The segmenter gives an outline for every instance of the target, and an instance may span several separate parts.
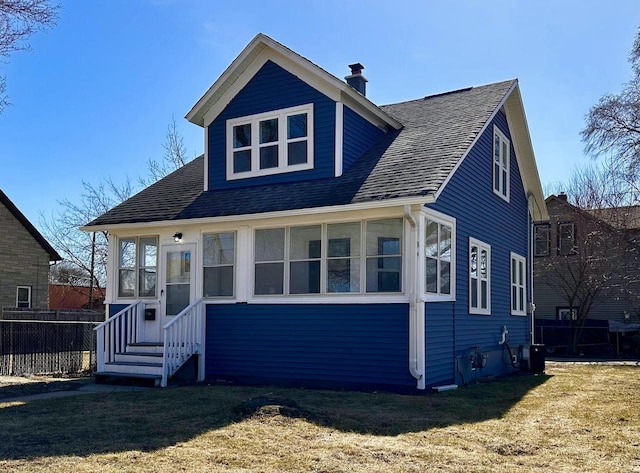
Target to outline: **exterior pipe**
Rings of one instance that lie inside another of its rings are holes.
[[[530,274],[529,273],[530,301],[530,311],[531,315],[530,326],[530,344],[535,344],[535,314],[534,291],[534,238],[533,201],[535,201],[535,196],[533,193],[529,192],[527,196],[528,210],[528,219],[530,223],[528,226],[528,249],[529,253],[528,258]]]
[[[419,281],[417,260],[420,254],[418,246],[418,235],[417,230],[419,226],[413,216],[409,205],[404,205],[404,216],[410,225],[411,229],[409,244],[410,249],[407,253],[408,274],[410,275],[408,287],[409,291],[409,370],[411,374],[417,381],[417,389],[425,390],[425,355],[424,322],[425,313],[424,304],[419,298]],[[411,250],[415,248],[415,253]]]

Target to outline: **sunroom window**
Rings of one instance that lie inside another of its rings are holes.
[[[402,248],[403,219],[384,220],[367,222],[366,247],[366,292],[401,292],[401,284]]]
[[[204,274],[203,281],[203,297],[230,297],[234,295],[235,240],[235,232],[228,232],[226,233],[219,233],[205,234],[203,237],[203,270]]]
[[[157,279],[157,237],[152,237],[139,237],[121,238],[118,242],[118,296],[125,298],[139,298],[156,297]]]
[[[254,244],[254,295],[310,295],[324,293],[362,293],[364,287],[368,293],[395,293],[402,291],[402,259],[403,219],[393,219],[256,230]],[[368,248],[365,254],[360,249],[364,247]]]
[[[360,292],[360,285],[361,273],[360,269],[361,223],[358,222],[331,224],[327,225],[327,292],[332,293],[341,293]]]
[[[445,299],[450,299],[454,298],[455,266],[455,220],[443,220],[430,215],[425,218],[425,242],[424,246],[425,260],[425,292],[427,296],[441,297]]]
[[[302,170],[313,168],[313,104],[301,106],[239,118],[227,121],[227,178],[236,179]]]

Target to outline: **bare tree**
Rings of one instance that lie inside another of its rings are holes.
[[[91,295],[93,288],[105,288],[107,273],[108,232],[102,231],[91,233],[82,232],[79,228],[131,197],[137,190],[128,178],[121,184],[115,182],[110,178],[106,178],[96,185],[83,181],[83,192],[78,202],[65,199],[59,202],[61,209],[54,215],[47,217],[40,215],[40,226],[43,233],[54,247],[63,257],[67,266],[73,267],[78,274],[88,274],[88,283],[79,278],[74,281],[80,285],[89,285]],[[148,177],[137,178],[141,186],[148,186],[187,163],[186,151],[183,140],[178,131],[174,118],[167,127],[167,134],[163,147],[165,151],[161,161],[148,160]]]
[[[570,348],[574,353],[588,317],[594,307],[614,298],[626,297],[632,304],[640,282],[640,269],[638,265],[637,241],[633,235],[637,208],[625,205],[628,198],[625,185],[618,179],[616,172],[606,166],[588,167],[575,171],[566,188],[567,192],[547,202],[552,224],[550,230],[555,232],[554,238],[548,238],[552,243],[548,256],[534,260],[535,278],[562,297],[572,315],[570,322],[571,333]]]
[[[133,195],[133,188],[129,179],[122,184],[116,184],[111,178],[107,178],[96,186],[83,181],[84,190],[78,203],[65,199],[59,202],[61,208],[57,213],[48,218],[41,214],[40,219],[41,230],[48,240],[61,255],[68,266],[74,267],[76,273],[82,273],[88,275],[88,282],[90,286],[104,288],[106,283],[106,272],[108,237],[107,232],[101,231],[92,234],[81,231],[79,228]],[[74,281],[81,286],[80,278]],[[86,281],[82,285],[87,285]]]
[[[616,94],[607,94],[602,97],[597,104],[590,109],[582,135],[586,145],[586,151],[595,157],[603,155],[611,157],[610,170],[616,173],[619,179],[624,181],[637,193],[640,189],[640,30],[638,30],[629,59],[632,67],[632,76],[630,81],[622,86],[622,90]]]
[[[161,160],[148,159],[148,176],[139,178],[140,184],[144,187],[148,186],[159,180],[183,166],[190,161],[182,137],[179,133],[174,116],[167,127],[165,141],[162,146],[164,150],[163,156]]]
[[[13,52],[29,50],[28,38],[37,32],[51,27],[57,23],[59,6],[52,3],[48,0],[0,0],[0,57],[7,59]],[[0,80],[0,114],[8,102],[5,94],[6,86],[6,81],[3,76]]]

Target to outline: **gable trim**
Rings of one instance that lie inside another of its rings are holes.
[[[503,106],[511,136],[511,144],[514,149],[522,182],[527,198],[533,197],[537,205],[530,206],[530,212],[534,221],[545,221],[549,219],[544,200],[544,196],[538,173],[525,114],[519,89],[518,80],[516,79],[490,116],[482,128],[442,184],[435,193],[436,201],[463,162]]]
[[[437,199],[445,188],[476,144],[482,135],[487,129],[497,114],[501,107],[502,107],[513,90],[517,85],[517,81],[514,82],[500,102],[494,110],[479,132],[478,132],[470,145],[463,154],[435,194],[435,198]],[[491,165],[493,162],[493,157],[491,157]]]
[[[343,172],[343,157],[344,135],[344,104],[341,102],[336,102],[335,139],[335,151],[334,155],[335,159],[335,177],[341,176]]]
[[[7,209],[31,235],[36,241],[45,251],[49,255],[50,261],[60,261],[63,259],[42,235],[15,205],[1,189],[0,191],[0,204],[3,204]]]
[[[192,123],[205,127],[209,125],[269,59],[335,101],[345,100],[354,101],[365,118],[377,126],[382,128],[391,127],[395,129],[401,129],[402,125],[346,83],[335,77],[301,56],[265,35],[260,33],[246,47],[186,115],[187,119]]]

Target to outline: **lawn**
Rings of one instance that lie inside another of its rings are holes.
[[[549,364],[545,375],[516,376],[432,395],[422,396],[227,386],[192,386],[150,391],[87,395],[25,403],[0,403],[0,472],[166,472],[170,471],[315,472],[640,472],[640,367],[572,364]]]

